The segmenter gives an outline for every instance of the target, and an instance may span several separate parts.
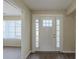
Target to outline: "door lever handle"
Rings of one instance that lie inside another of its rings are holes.
[[[53,34],[53,38],[56,38],[56,34]]]
[[[57,34],[52,34],[55,35]]]

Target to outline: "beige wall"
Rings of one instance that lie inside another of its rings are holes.
[[[62,45],[61,43],[62,47],[62,52],[74,52],[75,50],[75,45],[76,35],[75,26],[76,22],[75,24],[76,21],[75,16],[77,16],[73,13],[70,14],[72,15],[66,15],[65,11],[32,11],[33,16],[34,15],[37,14],[35,15],[39,14],[37,15],[41,14],[46,15],[46,14],[53,15],[63,15],[64,16],[62,24],[63,23],[62,27],[63,25],[62,29],[63,33],[62,31],[63,34],[62,37],[63,35],[62,40]]]
[[[3,20],[21,20],[21,16],[3,16]]]
[[[65,14],[65,11],[59,11],[53,10],[55,11],[32,11],[32,14],[37,14],[35,15],[39,14],[46,15],[44,14],[55,15],[61,15]]]
[[[4,39],[3,42],[3,46],[7,46],[16,47],[21,47],[21,40],[17,39]]]
[[[30,50],[30,34],[31,36],[30,31],[30,27],[31,21],[30,23],[31,19],[31,11],[30,10],[25,4],[22,0],[8,0],[11,2],[15,5],[19,7],[21,9],[22,15],[22,33],[21,46],[21,59],[26,59],[27,56]]]
[[[65,15],[63,22],[63,51],[66,52],[74,52],[75,50],[75,46],[76,36],[75,33],[76,35],[76,31],[75,28],[76,30],[75,26],[76,28],[75,23],[76,25],[75,21],[76,23],[75,15],[71,14],[72,15]]]
[[[24,4],[24,2],[20,0],[10,0],[11,2],[14,2],[15,5],[17,5],[21,10],[22,11],[22,40],[21,40],[21,53],[22,53],[22,58],[21,59],[26,59],[27,53],[30,51],[31,48],[30,48],[30,40],[31,38],[30,38],[30,35],[31,35],[31,27],[30,27],[31,26],[31,12],[30,9]],[[74,46],[76,46],[74,44],[75,43],[75,39],[73,39],[74,38],[74,33],[73,32],[74,31],[74,27],[73,26],[74,26],[74,21],[73,21],[72,17],[69,17],[69,16],[65,16],[65,18],[64,18],[63,29],[64,29],[64,31],[63,34],[65,35],[63,36],[63,49],[64,51],[70,51],[70,50],[73,51],[74,50]],[[43,14],[56,14],[56,15],[63,15],[64,14],[64,12],[60,11],[57,12],[57,11],[54,11],[53,12],[52,11],[50,12],[50,11],[47,12],[47,11],[44,12],[44,11],[41,12],[41,11],[32,11],[33,14],[39,14],[40,12]],[[73,26],[72,26],[73,25]]]
[[[17,47],[21,47],[21,40],[19,39],[4,39],[3,42],[3,46],[12,46]],[[9,20],[21,20],[21,16],[3,16],[3,20],[6,20],[4,21]]]
[[[31,21],[30,23],[31,19],[31,12],[28,8],[28,7],[25,6],[27,5],[23,4],[25,3],[19,0],[13,0],[16,1],[14,2],[18,4],[17,5],[21,8],[22,12],[22,34],[21,47],[21,53],[22,57],[21,55],[22,58],[20,59],[26,59],[27,56],[30,50],[30,27]]]
[[[68,15],[72,13],[76,10],[76,0],[73,0],[72,2],[68,7],[66,11],[67,16]]]
[[[31,22],[31,14],[29,10],[25,10],[27,11],[23,11],[23,21],[22,34],[22,38],[23,36],[22,40],[21,44],[22,42],[22,47],[21,45],[22,49],[22,53],[24,53],[24,57],[23,58],[25,59],[27,54],[31,49],[30,45],[30,41],[31,37],[30,38],[31,32],[30,33],[31,28],[30,30]]]

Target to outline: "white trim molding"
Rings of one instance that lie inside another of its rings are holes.
[[[77,53],[74,51],[61,51],[64,53]]]
[[[76,0],[73,0],[73,1],[67,10],[67,15],[71,14],[72,12],[76,10]]]
[[[31,50],[29,50],[26,55],[25,57],[27,58],[30,54],[31,52]]]

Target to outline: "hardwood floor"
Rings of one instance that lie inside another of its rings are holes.
[[[21,48],[13,47],[4,47],[3,50],[3,59],[21,59]]]
[[[32,53],[34,54],[31,53],[28,57],[27,59],[75,59],[75,53],[46,53],[42,52],[44,53],[40,52],[42,53]]]

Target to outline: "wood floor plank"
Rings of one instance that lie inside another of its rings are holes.
[[[4,47],[3,50],[3,59],[21,59],[21,48],[17,47]]]
[[[45,52],[41,53],[43,52],[39,53],[30,54],[28,58],[26,59],[75,59],[75,53],[43,53]]]

